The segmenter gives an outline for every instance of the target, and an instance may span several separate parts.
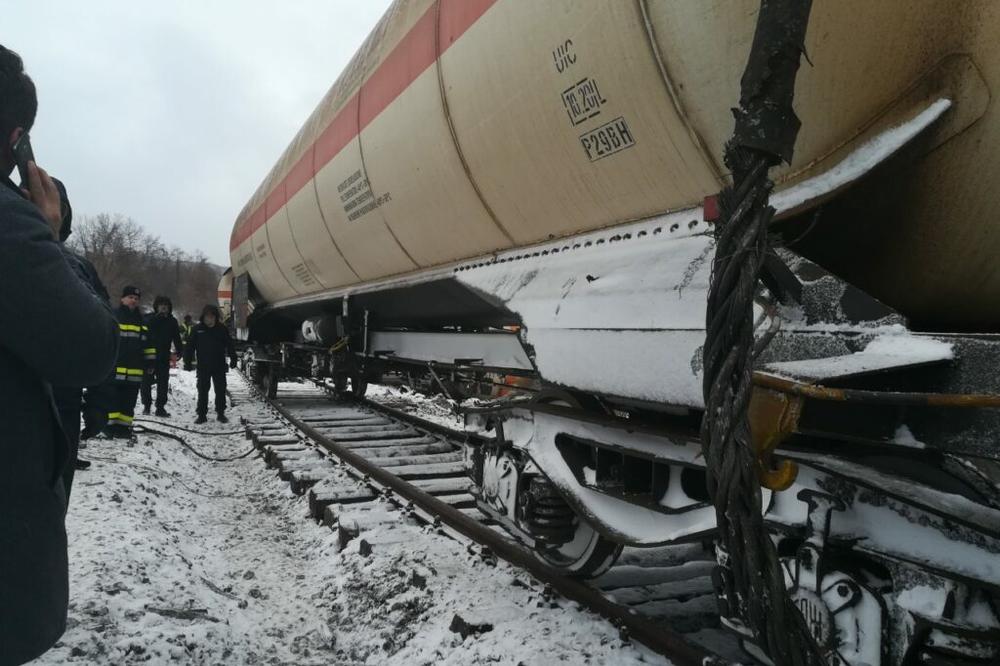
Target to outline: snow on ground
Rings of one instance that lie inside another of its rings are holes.
[[[604,664],[667,663],[636,645],[622,643],[611,625],[565,601],[546,603],[535,584],[506,563],[490,565],[458,543],[402,520],[361,535],[373,544],[370,554],[361,555],[357,538],[339,552],[336,533],[307,519],[307,505],[254,456],[225,464],[201,460],[175,441],[143,434],[134,445],[108,441],[92,442],[82,453],[95,464],[89,471],[78,473],[67,519],[70,556],[71,597],[68,629],[60,643],[35,663],[352,664]],[[171,423],[193,427],[194,376],[182,372],[172,380]],[[188,441],[201,451],[219,457],[238,456],[251,446],[241,435],[215,436],[191,435]],[[450,629],[456,615],[470,625],[491,624],[493,628],[464,638]],[[256,415],[259,405],[244,402],[229,411],[234,423],[240,415]],[[210,422],[200,429],[222,431],[237,428]],[[230,373],[231,384],[242,381]]]
[[[455,410],[455,402],[440,394],[429,397],[412,390],[405,386],[370,385],[367,390],[365,396],[383,405],[415,414],[428,421],[457,430],[465,429],[464,420]]]

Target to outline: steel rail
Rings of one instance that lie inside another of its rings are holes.
[[[291,424],[329,452],[375,482],[382,485],[467,538],[489,549],[497,556],[526,571],[567,599],[577,602],[607,619],[620,628],[628,637],[669,658],[678,666],[720,666],[729,662],[688,641],[663,623],[644,617],[635,611],[612,601],[598,590],[577,579],[570,578],[538,559],[533,553],[450,505],[414,486],[331,439],[298,417],[278,399],[266,399],[267,403]],[[424,429],[454,438],[455,431],[368,401],[363,401],[380,410],[391,410],[393,416]]]

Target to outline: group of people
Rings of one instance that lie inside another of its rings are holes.
[[[204,307],[198,324],[194,325],[189,314],[180,325],[174,316],[171,299],[161,295],[153,299],[153,311],[143,317],[139,307],[141,292],[139,288],[130,285],[123,288],[120,305],[115,312],[119,330],[119,346],[114,372],[105,385],[86,390],[83,410],[85,422],[89,420],[87,434],[96,434],[101,427],[100,419],[106,416],[101,435],[112,438],[131,438],[137,398],[141,397],[144,415],[149,415],[153,405],[153,387],[156,386],[155,416],[165,418],[171,416],[166,410],[168,395],[172,352],[179,358],[183,357],[186,371],[198,367],[196,423],[206,423],[209,390],[214,383],[216,420],[226,424],[226,371],[236,365],[235,347],[217,306],[209,304]]]
[[[156,415],[166,417],[171,348],[183,354],[186,370],[197,364],[197,423],[206,422],[209,386],[215,386],[215,407],[219,421],[225,422],[227,361],[235,367],[234,345],[215,305],[206,305],[196,326],[187,317],[182,327],[173,316],[169,298],[157,297],[153,313],[144,317],[139,308],[141,291],[132,285],[124,287],[118,309],[112,310],[107,292],[92,265],[64,245],[71,232],[72,211],[64,186],[31,160],[24,162],[14,148],[33,126],[38,106],[35,86],[17,54],[0,45],[0,302],[0,400],[9,416],[0,432],[0,644],[0,666],[24,663],[42,654],[64,633],[68,600],[67,543],[64,523],[80,437],[130,437],[136,401],[140,391],[146,414],[152,406],[152,385],[156,383]],[[9,178],[16,165],[25,170],[20,188]]]

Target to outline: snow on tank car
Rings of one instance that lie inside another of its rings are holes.
[[[481,509],[566,573],[596,576],[614,561],[622,547],[710,539],[715,526],[698,439],[706,301],[713,251],[711,197],[728,182],[722,156],[756,15],[756,1],[414,0],[393,4],[238,217],[231,237],[233,321],[246,340],[251,375],[273,394],[280,376],[310,376],[359,393],[382,373],[401,370],[424,385],[460,398],[500,382],[506,395],[488,414],[504,423],[496,445],[466,451]],[[990,96],[1000,83],[1000,4],[991,1],[815,0],[794,106],[802,124],[793,162],[778,171],[773,234],[781,259],[756,300],[760,323],[774,335],[755,373],[754,436],[798,470],[794,478],[766,479],[766,517],[786,570],[788,586],[819,640],[845,664],[905,664],[917,659],[1000,661],[996,596],[1000,589],[999,419],[988,398],[998,389],[1000,271],[994,270],[1000,236],[988,223],[1000,184],[1000,112]],[[564,502],[564,522],[554,526],[538,512],[538,500]]]

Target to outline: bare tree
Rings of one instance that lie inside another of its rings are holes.
[[[189,254],[176,247],[168,247],[157,237],[149,233],[133,220],[119,214],[101,214],[85,217],[76,225],[68,242],[71,248],[91,261],[108,290],[114,298],[123,286],[131,284],[142,288],[148,306],[157,294],[171,297],[176,314],[192,313],[195,317],[206,303],[215,303],[217,287],[222,271],[221,267],[211,264],[201,251]]]

